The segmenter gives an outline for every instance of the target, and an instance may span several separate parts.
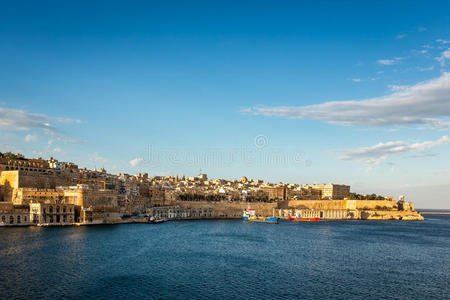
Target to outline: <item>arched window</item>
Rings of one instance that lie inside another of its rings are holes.
[[[1,217],[3,223],[7,222],[6,221],[6,217],[4,216]]]
[[[24,216],[24,222],[27,222],[27,216]]]
[[[14,223],[14,219],[13,216],[10,216],[10,224],[13,224]]]
[[[66,207],[64,205],[63,210],[63,212],[66,213]]]
[[[19,214],[17,217],[17,224],[20,224],[21,222],[21,218]]]
[[[53,207],[51,205],[49,208],[49,212],[52,213],[53,213]]]
[[[56,206],[56,213],[59,213],[59,206]]]

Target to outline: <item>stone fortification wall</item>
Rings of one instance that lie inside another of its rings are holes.
[[[217,202],[195,201],[174,201],[169,205],[191,208],[213,208],[215,217],[232,218],[239,218],[242,216],[243,210],[248,208],[255,209],[257,215],[261,215],[270,216],[274,213],[272,212],[277,209],[277,203],[250,203],[250,205],[247,203],[237,203]]]
[[[376,210],[378,211],[362,211],[361,214],[361,219],[366,220],[424,220],[423,216],[418,213],[419,212],[413,211],[382,211]]]
[[[381,208],[386,208],[394,210],[398,209],[397,208],[397,204],[395,201],[385,200],[356,200],[356,209],[362,210],[366,210],[368,209],[373,210],[377,210]]]
[[[395,201],[385,200],[292,200],[288,202],[288,207],[293,208],[318,209],[328,210],[345,209],[372,210],[386,209],[389,210],[397,210],[397,204]]]
[[[291,208],[309,209],[328,210],[351,209],[356,209],[356,200],[292,200],[288,202],[288,206]]]

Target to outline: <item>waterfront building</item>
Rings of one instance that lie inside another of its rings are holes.
[[[71,204],[63,204],[41,203],[30,203],[30,222],[34,224],[59,225],[69,225],[75,223],[75,205]]]
[[[30,223],[29,214],[29,207],[27,206],[13,205],[12,203],[4,202],[0,202],[0,224],[14,226],[27,225]]]
[[[214,209],[210,207],[208,208],[189,208],[177,206],[166,206],[164,207],[159,207],[151,208],[147,210],[148,214],[152,217],[157,217],[167,219],[187,219],[208,218],[212,218],[215,216]]]

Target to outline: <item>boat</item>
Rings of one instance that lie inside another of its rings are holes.
[[[308,221],[312,222],[319,221],[319,219],[318,217],[306,218],[301,216],[301,214],[297,213],[297,214],[293,216],[289,216],[288,219],[292,221]]]
[[[153,217],[151,217],[148,219],[148,223],[153,224],[157,224],[165,222],[165,220],[164,219],[157,216]]]
[[[260,216],[256,216],[256,213],[254,209],[245,209],[243,212],[242,220],[250,222],[269,223],[278,223],[278,217],[270,217]]]

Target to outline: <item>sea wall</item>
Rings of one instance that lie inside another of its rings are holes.
[[[361,219],[366,220],[424,220],[423,216],[419,213],[415,211],[378,211],[380,210],[374,211],[371,210],[367,211],[362,211],[361,214]]]
[[[371,210],[377,210],[381,208],[389,210],[396,210],[397,204],[395,201],[383,200],[292,200],[287,203],[288,208],[311,209],[320,209],[327,210],[346,209]]]
[[[356,209],[356,200],[292,200],[288,202],[288,208],[309,209],[329,210],[350,209]]]
[[[372,210],[376,210],[380,208],[394,209],[395,211],[397,208],[397,204],[395,201],[385,200],[355,200],[356,202],[356,209],[363,210],[368,210],[366,209]]]
[[[249,208],[254,209],[258,215],[262,215],[271,216],[277,208],[277,203],[245,203],[229,202],[231,203],[223,202],[217,202],[195,201],[172,201],[169,206],[177,206],[196,209],[201,208],[213,208],[215,217],[224,218],[240,218],[244,209]]]

